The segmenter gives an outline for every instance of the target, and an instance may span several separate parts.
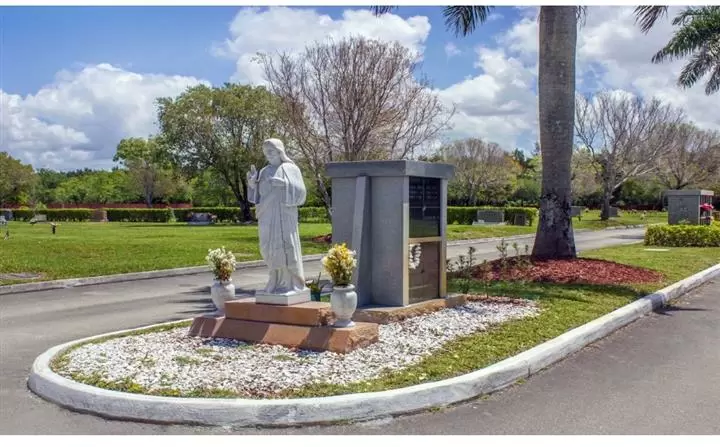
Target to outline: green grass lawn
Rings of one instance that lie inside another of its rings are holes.
[[[441,380],[480,369],[531,348],[621,307],[639,298],[720,262],[720,248],[672,248],[665,252],[645,252],[645,246],[636,244],[584,252],[582,257],[603,259],[657,270],[665,274],[665,280],[657,284],[599,285],[569,285],[511,282],[495,282],[489,289],[490,295],[518,297],[534,300],[542,310],[539,316],[505,323],[485,332],[481,332],[450,342],[442,350],[419,363],[404,370],[388,374],[372,381],[349,384],[344,386],[321,384],[300,389],[279,397],[304,397],[378,391],[404,387],[426,382]],[[481,284],[476,282],[474,289],[475,293],[484,294]]]
[[[202,265],[208,249],[224,246],[235,254],[238,261],[243,261],[260,259],[256,226],[217,225],[211,226],[190,226],[186,224],[120,223],[61,223],[57,228],[57,234],[52,235],[49,224],[32,225],[22,222],[11,222],[9,226],[11,235],[9,240],[0,240],[0,272],[42,272],[45,280],[93,276]],[[302,224],[300,228],[303,252],[307,254],[323,253],[326,249],[326,245],[310,241],[313,237],[330,231],[330,224]],[[12,282],[0,280],[0,285]]]
[[[584,213],[581,220],[573,219],[573,229],[596,230],[601,230],[609,227],[638,225],[645,224],[667,223],[667,213],[661,212],[648,214],[644,221],[639,213],[621,213],[619,217],[610,219],[606,221],[600,220],[600,213],[597,209]],[[502,237],[526,234],[534,234],[537,229],[537,220],[535,220],[532,226],[521,227],[508,225],[498,226],[448,225],[448,239],[453,240],[472,239],[490,237]]]
[[[260,260],[256,226],[221,225],[205,226],[189,226],[183,223],[166,224],[144,223],[59,223],[56,234],[52,236],[49,224],[31,224],[23,222],[10,222],[9,229],[11,236],[9,240],[0,240],[0,273],[39,273],[43,275],[39,280],[47,280],[104,275],[202,265],[208,249],[223,246],[234,252],[238,261]],[[448,229],[448,240],[455,240],[510,236],[536,233],[536,222],[533,226],[521,227],[508,225],[492,226],[450,225]],[[331,233],[331,224],[300,224],[303,254],[317,254],[326,251],[326,245],[312,242],[313,237]],[[638,216],[628,215],[605,222],[599,221],[599,212],[586,213],[582,221],[574,221],[575,228],[601,229],[607,226],[641,224]],[[0,279],[1,285],[28,281]],[[654,221],[666,221],[666,213],[653,217]]]

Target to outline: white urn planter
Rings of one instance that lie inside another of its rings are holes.
[[[347,285],[349,286],[341,287],[337,286],[333,288],[330,299],[331,304],[331,308],[335,316],[336,320],[334,324],[335,327],[352,327],[354,324],[351,319],[357,307],[357,296],[354,285]]]
[[[235,298],[235,287],[230,278],[228,281],[216,280],[211,287],[211,298],[213,303],[217,309],[216,314],[225,314],[225,302]]]

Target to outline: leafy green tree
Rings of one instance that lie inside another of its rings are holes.
[[[525,152],[518,148],[513,151],[512,156],[513,160],[515,161],[520,168],[519,176],[522,178],[532,178],[536,174],[538,166],[538,159],[535,157],[526,155]]]
[[[128,170],[130,183],[132,189],[142,196],[148,208],[152,207],[153,200],[172,195],[174,191],[175,179],[161,139],[157,137],[145,138],[129,138],[121,140],[117,147],[113,161],[121,163]]]
[[[236,202],[234,194],[226,182],[215,172],[211,168],[201,172],[190,180],[189,184],[191,192],[192,201],[195,206],[234,206]]]
[[[475,137],[456,141],[442,147],[438,151],[444,162],[455,165],[455,177],[448,184],[449,193],[457,202],[474,207],[478,202],[493,203],[504,201],[513,191],[520,168],[514,162],[511,156],[495,143],[488,143]]]
[[[47,204],[56,202],[57,200],[55,196],[55,189],[64,181],[68,178],[67,173],[44,168],[37,170],[38,182],[34,195],[35,200]]]
[[[176,98],[158,98],[158,116],[163,138],[170,160],[184,172],[192,175],[211,168],[213,172],[221,177],[233,193],[237,204],[241,207],[244,220],[251,220],[250,204],[247,199],[247,188],[246,173],[252,163],[259,167],[265,164],[261,145],[266,138],[282,137],[281,117],[278,98],[262,87],[232,84],[226,84],[221,87],[196,86],[190,88]]]
[[[516,189],[512,197],[514,201],[519,201],[521,206],[534,206],[538,204],[541,192],[541,186],[538,178],[522,178],[521,176],[518,180]]]
[[[23,164],[20,160],[14,158],[6,152],[0,152],[0,208],[12,202],[25,202],[29,197],[37,181],[37,177],[31,165],[27,164]]]

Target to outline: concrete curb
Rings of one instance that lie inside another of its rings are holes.
[[[35,360],[28,382],[29,388],[43,398],[67,408],[111,418],[168,423],[189,423],[226,426],[282,426],[364,420],[420,411],[454,404],[502,389],[545,368],[592,343],[717,276],[720,276],[720,263],[705,270],[656,292],[517,355],[477,371],[449,379],[388,391],[313,398],[269,400],[180,398],[140,395],[107,390],[71,381],[50,370],[50,361],[62,351],[76,344],[106,336],[130,332],[125,330],[74,341],[49,349]]]
[[[208,272],[211,270],[206,266],[187,267],[140,272],[127,273],[92,277],[76,278],[15,284],[0,286],[0,295],[3,295],[59,289],[140,280],[189,275]],[[455,241],[450,241],[446,244],[449,247],[491,242],[503,240],[509,241],[522,239],[535,238],[535,232],[530,234],[505,237],[497,237]],[[235,269],[246,269],[266,266],[262,260],[239,262]],[[303,257],[303,262],[319,261],[323,255],[308,255]],[[640,228],[644,225],[629,227],[610,227],[600,231],[620,229]],[[588,232],[593,230],[581,229],[575,232]]]

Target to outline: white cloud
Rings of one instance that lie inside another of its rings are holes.
[[[204,82],[193,77],[142,74],[126,71],[108,64],[92,65],[77,71],[63,71],[57,74],[53,83],[42,88],[38,92],[24,97],[0,91],[0,146],[24,161],[32,163],[35,168],[72,169],[80,167],[109,167],[117,144],[122,138],[133,136],[145,137],[156,132],[156,97],[177,95],[188,87]]]
[[[450,42],[449,42],[445,44],[444,50],[448,58],[461,54],[462,52],[454,43]]]
[[[387,41],[396,41],[413,51],[422,54],[430,29],[429,19],[423,15],[405,19],[394,14],[374,15],[369,9],[345,10],[340,18],[336,20],[327,15],[321,15],[311,9],[296,9],[284,7],[271,7],[265,10],[254,8],[245,8],[238,13],[230,26],[230,37],[222,43],[214,45],[214,53],[219,56],[230,58],[236,61],[236,72],[233,77],[234,81],[260,84],[264,82],[264,77],[260,66],[252,60],[259,51],[271,54],[278,52],[300,52],[309,44],[329,38],[336,39],[349,36],[362,36]]]
[[[676,86],[676,79],[685,61],[660,64],[651,63],[651,56],[668,42],[674,32],[670,21],[682,7],[671,7],[667,18],[660,19],[648,34],[643,34],[635,22],[634,7],[608,7],[587,7],[585,23],[578,29],[577,64],[577,89],[592,92],[602,89],[630,92],[645,97],[654,96],[675,106],[684,108],[689,118],[702,127],[716,129],[720,126],[720,116],[716,112],[717,97],[704,95],[704,81],[688,90]],[[459,112],[456,118],[454,133],[460,136],[477,136],[496,141],[507,148],[512,148],[519,136],[524,135],[529,142],[537,139],[536,96],[530,89],[536,83],[538,48],[538,36],[537,7],[521,8],[521,17],[504,32],[495,37],[496,48],[481,47],[478,51],[479,60],[476,66],[483,71],[482,75],[467,79],[442,91],[441,95],[448,101],[456,102]]]
[[[512,149],[518,145],[528,132],[533,132],[536,127],[536,98],[532,88],[535,81],[533,73],[518,59],[508,56],[503,49],[491,49],[481,46],[476,49],[478,59],[475,65],[483,73],[439,91],[440,98],[447,104],[455,104],[456,112],[452,122],[453,128],[451,134],[457,138],[476,137],[495,142],[507,149]]]

